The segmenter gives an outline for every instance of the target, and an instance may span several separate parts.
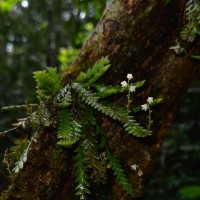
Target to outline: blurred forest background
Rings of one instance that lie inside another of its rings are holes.
[[[108,0],[59,0],[36,0],[32,1],[24,0],[0,0],[0,84],[0,107],[8,105],[12,105],[28,103],[36,101],[35,92],[35,85],[32,72],[43,69],[49,66],[56,67],[61,71],[71,62],[78,53],[82,45],[100,18]],[[146,191],[142,200],[177,200],[200,199],[200,167],[199,163],[200,157],[200,108],[199,104],[200,98],[200,78],[198,74],[198,80],[195,81],[189,90],[186,98],[173,124],[165,141],[162,146],[160,153],[155,163],[155,169],[146,186]],[[4,138],[0,138],[0,193],[8,186],[9,181],[6,177],[8,174],[4,160],[4,151],[15,143],[15,135]],[[23,118],[24,114],[20,112],[12,112],[0,112],[0,132],[10,128],[12,123],[18,118]]]

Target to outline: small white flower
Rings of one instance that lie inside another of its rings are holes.
[[[153,103],[153,97],[148,97],[147,102],[149,103]]]
[[[127,74],[127,79],[130,80],[133,78],[132,74]]]
[[[136,86],[132,86],[132,84],[129,89],[131,93],[132,92],[135,92],[136,90]]]
[[[177,43],[177,45],[175,46],[173,46],[168,49],[173,50],[174,50],[176,54],[180,54],[180,53],[184,52],[184,48],[179,44],[181,43]],[[183,37],[183,39],[184,39],[184,38]],[[185,39],[186,39],[186,38],[185,37]]]
[[[140,169],[139,168],[138,175],[140,178],[143,174],[142,170]]]
[[[142,110],[147,111],[148,107],[148,105],[147,104],[143,104],[142,106],[141,104]]]
[[[122,88],[126,88],[128,85],[129,84],[125,81],[123,81],[121,82]]]
[[[132,170],[136,170],[138,166],[139,165],[135,164],[131,166],[131,168]]]

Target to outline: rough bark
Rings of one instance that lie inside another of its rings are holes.
[[[111,84],[118,84],[125,79],[127,73],[134,73],[134,80],[146,80],[145,86],[136,92],[133,104],[141,104],[145,103],[148,96],[159,98],[163,98],[163,102],[153,109],[153,119],[152,136],[145,138],[136,138],[124,132],[120,125],[106,118],[102,120],[102,127],[106,130],[110,148],[115,156],[121,160],[128,174],[131,182],[135,188],[138,188],[138,177],[135,171],[129,166],[138,163],[144,174],[143,179],[145,182],[151,172],[154,159],[156,155],[181,102],[186,94],[188,88],[195,75],[195,65],[196,63],[184,56],[178,56],[169,50],[170,46],[174,45],[179,35],[182,24],[183,13],[185,0],[175,1],[166,6],[162,1],[154,0],[113,0],[107,7],[95,30],[84,45],[79,55],[70,69],[70,71],[63,75],[63,85],[75,77],[77,73],[90,67],[95,61],[103,56],[108,55],[112,66],[106,74],[100,81]],[[12,184],[2,199],[67,199],[74,200],[78,198],[74,196],[73,189],[73,184],[72,157],[73,149],[65,152],[57,152],[57,157],[52,158],[52,153],[56,151],[55,145],[56,141],[56,130],[50,129],[44,131],[37,143],[34,144],[30,153],[29,158],[23,170],[14,178]],[[99,199],[100,193],[106,191],[110,191],[110,199],[117,200],[125,200],[132,199],[124,194],[116,181],[111,179],[107,185],[94,188],[93,194],[87,199]],[[146,122],[146,115],[142,112],[136,117],[144,126]],[[112,100],[126,104],[126,97],[117,97]],[[196,40],[189,52],[195,52],[199,44]],[[138,191],[139,195],[143,191]]]

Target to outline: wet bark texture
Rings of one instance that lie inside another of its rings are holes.
[[[188,88],[195,75],[195,67],[196,63],[184,56],[178,56],[168,49],[174,44],[179,35],[183,20],[185,0],[173,1],[166,6],[161,0],[113,0],[107,7],[95,30],[84,45],[79,55],[70,69],[70,71],[63,75],[63,85],[75,77],[79,72],[92,66],[95,61],[103,56],[108,56],[112,65],[110,69],[100,81],[109,84],[118,84],[126,78],[127,73],[133,73],[135,81],[142,80],[146,80],[145,86],[138,90],[134,95],[134,99],[133,103],[137,105],[144,104],[149,96],[156,98],[163,98],[163,102],[153,108],[153,117],[152,136],[145,138],[136,138],[124,132],[120,125],[106,118],[102,120],[102,127],[108,132],[106,132],[110,148],[115,156],[121,160],[126,170],[130,180],[139,195],[142,194],[142,189],[138,189],[138,178],[137,173],[129,167],[134,164],[138,164],[143,172],[143,178],[144,182],[148,177],[152,170],[153,162],[158,151],[167,133],[168,129],[181,102],[186,94]],[[79,199],[74,196],[73,175],[72,165],[73,161],[72,157],[73,149],[67,152],[60,152],[55,148],[56,138],[56,132],[53,128],[42,133],[37,143],[34,144],[30,153],[29,158],[24,168],[13,180],[12,184],[2,199],[45,199],[60,200],[65,199],[74,200]],[[137,199],[128,197],[122,191],[120,186],[114,179],[110,179],[107,185],[94,188],[92,195],[87,199],[100,199],[102,192],[109,191],[111,200],[122,200]],[[146,125],[146,114],[142,112],[136,117],[141,124]],[[126,104],[126,95],[121,97],[113,98],[113,101]],[[197,53],[198,41],[195,41],[192,48],[188,49],[190,53]]]

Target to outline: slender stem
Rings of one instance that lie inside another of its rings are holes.
[[[127,104],[127,119],[128,117],[130,105],[130,90],[129,79],[128,82],[128,92],[127,99],[128,97]]]
[[[7,106],[0,108],[1,111],[8,111],[16,109],[27,109],[28,106],[32,107],[36,107],[39,105],[35,104],[22,104],[24,105],[19,105]]]
[[[151,112],[152,112],[149,105],[148,106],[148,112],[149,110],[148,119],[148,128],[147,126],[148,130],[149,133],[152,131],[150,130],[152,121],[151,120]]]

